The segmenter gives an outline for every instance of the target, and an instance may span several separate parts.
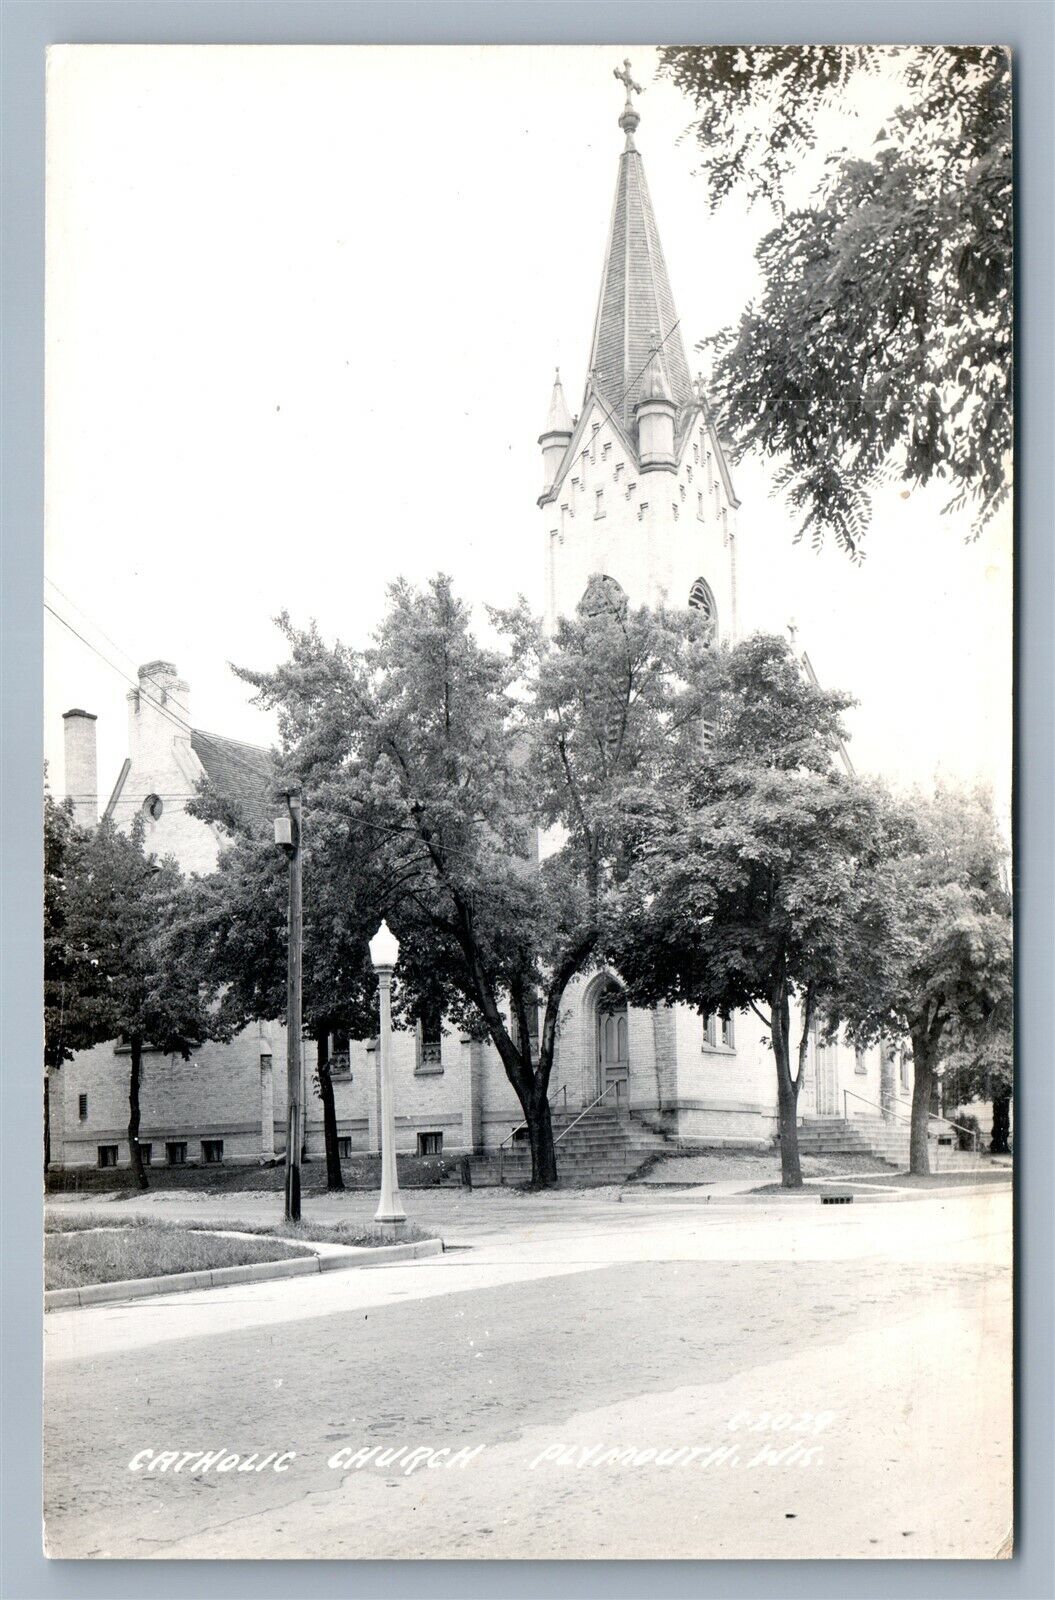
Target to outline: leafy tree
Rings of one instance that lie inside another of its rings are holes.
[[[692,100],[699,115],[694,127],[713,208],[738,187],[780,210],[780,221],[757,248],[764,283],[758,302],[708,345],[714,356],[712,393],[738,454],[756,450],[781,462],[778,480],[816,546],[829,530],[848,553],[860,555],[876,486],[890,476],[921,487],[936,479],[952,489],[948,510],[974,502],[976,531],[1007,499],[1011,435],[1012,243],[1011,76],[1008,54],[997,48],[763,47],[674,47],[661,51],[661,67]],[[784,213],[784,182],[818,137],[819,114],[852,94],[854,81],[879,71],[898,72],[907,97],[862,160],[834,153],[813,203]]]
[[[78,855],[85,847],[88,835],[76,825],[70,801],[57,802],[46,787],[44,799],[44,1068],[57,1070],[77,1049],[98,1042],[84,1026],[83,999],[98,986],[98,973],[70,939],[67,923],[67,897],[70,878],[75,875]],[[45,1077],[44,1112],[45,1169],[50,1163],[50,1108]]]
[[[233,1035],[255,1019],[287,1021],[288,871],[286,860],[275,847],[264,807],[252,815],[238,810],[206,784],[188,809],[202,820],[222,823],[231,838],[212,874],[191,882],[177,938],[182,958],[192,964],[225,1029]],[[307,904],[303,925],[303,1031],[316,1045],[316,1084],[322,1102],[328,1190],[343,1190],[329,1042],[336,1036],[365,1037],[376,1031],[375,979],[368,960],[367,939],[377,925],[370,899],[370,859],[329,849],[326,818],[310,808],[304,812],[302,865]]]
[[[493,1044],[520,1102],[529,1134],[534,1184],[551,1187],[557,1176],[548,1094],[562,1000],[573,977],[587,968],[600,948],[619,850],[620,797],[675,760],[701,707],[694,683],[706,654],[704,620],[671,620],[614,603],[583,610],[548,639],[524,612],[492,613],[500,647],[486,648],[473,636],[467,611],[441,576],[420,592],[401,580],[390,589],[390,606],[370,649],[325,646],[315,630],[298,631],[283,619],[292,659],[271,673],[243,672],[263,704],[278,708],[283,766],[343,840],[350,862],[362,858],[364,833],[377,853],[378,904],[396,931],[420,1001],[441,996],[448,1014]],[[540,865],[536,862],[536,828],[551,828],[558,844]],[[542,1022],[536,1031],[529,1015],[536,1006]]]
[[[78,1047],[116,1038],[127,1046],[130,1060],[128,1137],[134,1181],[141,1190],[148,1186],[139,1143],[142,1054],[147,1046],[186,1057],[208,1037],[223,1037],[219,1023],[209,1016],[192,975],[179,963],[171,960],[167,936],[183,886],[179,871],[171,857],[159,862],[143,850],[143,820],[137,817],[129,834],[118,832],[111,819],[104,819],[76,853],[76,873],[67,876],[65,900],[65,936],[78,970],[93,969],[98,981],[77,993],[72,1021]]]
[[[877,791],[832,765],[842,732],[839,715],[851,702],[845,694],[823,690],[806,679],[784,641],[757,635],[732,648],[715,650],[709,708],[710,740],[693,765],[641,810],[609,951],[639,1003],[685,1002],[708,1014],[752,1009],[766,1028],[776,1068],[783,1185],[801,1187],[796,1110],[812,1030],[830,1027],[833,1003],[858,948],[858,919],[871,866],[884,850],[884,801]]]
[[[944,1060],[943,1090],[946,1106],[961,1106],[978,1100],[991,1101],[993,1112],[990,1152],[994,1154],[1009,1154],[1010,1114],[1013,1091],[1013,1040],[1012,995],[1009,989],[989,1017],[974,1029],[963,1029],[954,1018]]]
[[[937,1063],[954,1048],[978,1050],[1009,1024],[1013,990],[1012,937],[1009,900],[1004,881],[1004,850],[988,796],[944,787],[931,797],[916,794],[908,805],[912,820],[901,850],[878,864],[863,926],[878,907],[884,926],[884,939],[868,942],[868,957],[852,965],[837,1003],[857,1038],[911,1037],[914,1072],[909,1169],[918,1175],[929,1172],[927,1134]]]

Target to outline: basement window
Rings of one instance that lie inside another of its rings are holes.
[[[202,1159],[204,1164],[209,1165],[222,1164],[224,1157],[224,1141],[220,1139],[202,1140]]]
[[[350,1136],[338,1136],[338,1155],[341,1160],[347,1160],[351,1158],[352,1152],[352,1142]]]
[[[100,1168],[115,1168],[117,1164],[118,1147],[115,1143],[97,1146],[97,1163]]]
[[[169,1166],[181,1166],[186,1164],[187,1146],[186,1141],[171,1141],[166,1143],[166,1161]]]
[[[430,1131],[428,1132],[419,1132],[417,1136],[417,1152],[419,1156],[438,1155],[442,1153],[443,1135],[441,1131]]]
[[[149,1167],[152,1163],[152,1143],[148,1142],[140,1142],[139,1147],[142,1164]]]
[[[81,1121],[87,1120],[88,1114],[88,1094],[80,1094],[78,1097],[78,1116]]]

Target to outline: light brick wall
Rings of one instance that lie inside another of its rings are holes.
[[[733,510],[725,496],[709,431],[699,419],[688,432],[676,471],[638,469],[600,407],[593,401],[575,458],[553,497],[541,506],[546,564],[546,621],[551,629],[557,615],[572,615],[592,576],[600,571],[618,580],[632,604],[686,606],[693,581],[702,576],[713,590],[717,605],[720,636],[728,639],[734,631],[733,563],[730,540]]]

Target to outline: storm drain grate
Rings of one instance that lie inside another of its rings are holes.
[[[826,1205],[833,1204],[845,1204],[852,1203],[854,1196],[850,1193],[821,1194],[821,1203]]]

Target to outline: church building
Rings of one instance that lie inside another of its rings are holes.
[[[581,404],[573,415],[558,372],[541,434],[542,492],[538,498],[547,626],[579,607],[659,604],[705,613],[715,640],[738,638],[736,493],[700,378],[692,376],[636,134],[640,122],[627,63],[615,192]],[[693,1145],[771,1146],[778,1127],[773,1057],[756,1014],[703,1017],[687,1007],[629,1008],[617,972],[601,969],[580,976],[566,995],[551,1084],[559,1169],[584,1180],[625,1175],[653,1152]],[[143,814],[147,849],[173,854],[186,872],[209,872],[223,843],[219,831],[187,815],[185,807],[203,773],[242,802],[267,800],[268,752],[194,729],[187,685],[173,664],[155,660],[139,670],[139,687],[129,695],[129,753],[105,810],[122,825]],[[285,1120],[285,1036],[282,1027],[261,1022],[229,1045],[206,1045],[187,1062],[149,1052],[144,1058],[141,1140],[153,1164],[237,1164],[273,1160],[283,1147]],[[397,1148],[425,1155],[501,1152],[503,1175],[529,1171],[518,1102],[494,1050],[436,1022],[393,1038]],[[890,1053],[824,1044],[813,1038],[799,1101],[806,1149],[819,1147],[809,1134],[901,1157],[903,1142],[879,1109],[908,1113],[912,1067]],[[113,1043],[80,1054],[49,1077],[52,1165],[66,1168],[127,1165],[127,1056]],[[377,1041],[331,1040],[330,1060],[343,1156],[378,1150],[380,1093]],[[66,788],[84,824],[96,820],[94,717],[77,709],[66,714]],[[308,1157],[323,1158],[322,1103],[307,1087]]]

